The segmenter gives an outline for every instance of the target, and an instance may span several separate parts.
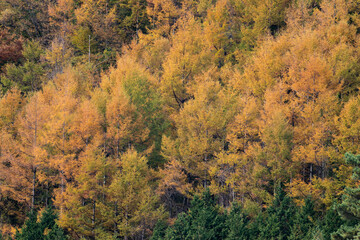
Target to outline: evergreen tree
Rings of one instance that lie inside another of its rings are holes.
[[[44,235],[44,240],[65,240],[66,238],[63,229],[60,228],[56,222],[56,220],[58,217],[56,213],[54,212],[53,208],[47,208],[45,212],[42,214],[39,225],[40,230]]]
[[[289,239],[294,240],[308,239],[306,237],[307,235],[315,225],[314,220],[315,214],[313,201],[309,198],[308,197],[305,201],[305,205],[297,213],[294,220],[294,224],[292,228],[291,229],[291,235],[290,235]]]
[[[266,211],[267,215],[264,225],[260,227],[260,234],[259,239],[288,239],[291,233],[291,228],[293,225],[295,213],[295,206],[291,198],[287,196],[285,192],[280,185],[278,186],[276,191],[275,198],[272,204]]]
[[[250,239],[251,235],[250,229],[249,227],[250,219],[247,215],[243,213],[242,209],[239,204],[235,202],[232,207],[230,212],[227,217],[226,223],[226,227],[227,227],[229,232],[226,238],[226,240],[241,240]]]
[[[210,194],[210,190],[206,190],[202,197],[202,199],[196,198],[193,200],[189,216],[191,224],[191,230],[193,238],[200,239],[223,239],[225,235],[225,223],[224,225],[225,217],[219,214],[219,210],[213,198]]]
[[[44,236],[44,240],[66,240],[67,238],[64,233],[63,229],[61,228],[56,224],[52,227],[52,228],[50,232],[48,234]]]
[[[15,237],[16,240],[38,240],[40,236],[44,235],[43,234],[39,225],[37,222],[37,214],[35,211],[28,213],[28,219],[26,220],[24,225],[20,232],[17,232],[16,236]]]
[[[188,215],[184,214],[186,213],[182,213],[180,214],[179,214],[174,225],[170,228],[167,229],[165,237],[166,240],[174,240],[191,239],[192,235],[190,228],[191,228],[191,224],[188,220]]]
[[[259,212],[257,216],[253,220],[250,225],[250,239],[254,240],[258,240],[262,229],[264,224],[266,224],[265,219],[264,213],[263,212]]]
[[[342,203],[338,207],[338,211],[340,215],[341,215],[343,219],[348,221],[347,223],[342,225],[340,229],[335,233],[331,236],[335,239],[356,239],[360,238],[360,187],[354,188],[349,188],[347,187],[344,194],[342,198]],[[355,180],[360,180],[360,155],[354,155],[350,153],[345,153],[345,159],[346,163],[353,166],[353,173],[352,178]]]
[[[201,197],[195,196],[191,203],[191,207],[188,213],[179,215],[179,216],[174,225],[174,226],[168,229],[165,239],[173,240],[182,239],[200,239],[198,240],[207,239],[224,239],[227,233],[227,229],[225,223],[225,216],[219,213],[219,209],[211,195],[209,190],[206,190]]]
[[[322,232],[324,239],[331,239],[331,234],[339,229],[342,224],[344,224],[344,219],[343,221],[334,207],[331,207],[326,213],[323,220],[320,224]]]
[[[28,218],[25,223],[22,229],[16,233],[15,239],[18,240],[66,240],[66,237],[63,231],[57,224],[55,221],[57,218],[57,216],[51,208],[48,208],[42,215],[39,222],[37,220],[37,213],[34,211],[29,213]]]
[[[158,221],[154,228],[152,238],[151,236],[150,240],[163,240],[165,237],[166,231],[168,227],[168,225],[165,221],[161,220],[159,221]]]

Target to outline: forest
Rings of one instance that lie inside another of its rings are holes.
[[[360,0],[0,0],[0,240],[93,240],[97,239],[152,240],[301,240],[360,239]]]

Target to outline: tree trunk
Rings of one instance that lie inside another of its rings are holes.
[[[95,217],[96,209],[96,202],[97,201],[93,200],[93,216],[92,220],[93,234],[93,238],[96,239],[95,228],[96,227],[95,225],[96,217],[95,219],[96,215]]]
[[[116,238],[117,236],[117,215],[118,217],[117,208],[117,202],[115,202],[115,211],[114,209],[115,214],[114,229],[114,234]]]
[[[32,192],[31,208],[31,212],[33,212],[35,204],[35,193],[36,177],[36,166],[33,170],[33,177]]]
[[[88,56],[88,61],[90,64],[91,50],[91,46],[90,45],[91,41],[91,37],[89,34],[89,43]]]

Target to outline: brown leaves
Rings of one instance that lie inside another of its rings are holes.
[[[0,66],[4,65],[6,63],[11,62],[15,62],[19,61],[22,57],[23,42],[21,38],[17,38],[14,34],[9,33],[4,27],[0,32]]]

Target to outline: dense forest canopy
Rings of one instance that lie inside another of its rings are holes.
[[[360,138],[360,1],[356,0],[1,0],[0,5],[0,239],[283,239],[355,239],[360,236],[359,194]]]

